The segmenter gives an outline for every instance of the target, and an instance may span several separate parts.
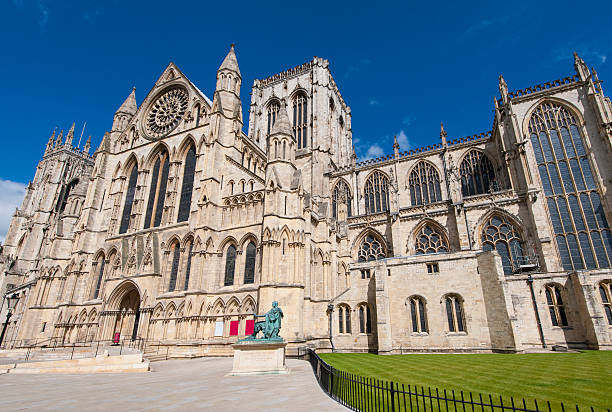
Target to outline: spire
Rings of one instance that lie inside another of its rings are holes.
[[[218,71],[224,70],[230,70],[235,72],[240,76],[240,72],[236,56],[234,50],[234,44],[232,43],[229,51],[222,63]]]
[[[88,154],[91,146],[91,134],[88,138],[86,143],[83,149],[83,153],[84,152]]]
[[[504,103],[506,103],[508,99],[508,87],[502,75],[500,75],[499,78],[499,88],[500,94]]]
[[[395,134],[394,137],[394,142],[393,147],[395,159],[399,157],[399,148],[400,148],[399,144],[397,140],[397,136]]]
[[[270,135],[278,134],[282,134],[294,137],[291,125],[287,113],[285,100],[283,99],[282,105],[278,112],[278,114],[274,124],[271,129]]]
[[[60,146],[63,138],[63,131],[62,129],[56,140],[55,141],[54,147],[56,147],[56,148]]]
[[[587,80],[590,75],[590,72],[586,64],[583,59],[579,57],[579,55],[575,52],[573,53],[574,57],[574,63],[575,69],[581,80],[583,81]]]
[[[129,114],[133,116],[136,113],[137,109],[137,104],[135,96],[135,92],[136,88],[134,86],[132,90],[132,91],[115,113],[122,113]]]
[[[74,135],[75,124],[74,121],[67,135],[65,143],[66,146],[72,146],[72,143]]]
[[[46,146],[45,153],[46,155],[53,147],[53,145],[55,137],[56,127],[50,137]]]
[[[442,143],[443,147],[447,147],[447,139],[446,141],[447,134],[444,128],[444,126],[442,122],[441,123],[441,127],[440,136]]]

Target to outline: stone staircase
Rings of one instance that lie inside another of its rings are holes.
[[[108,373],[145,372],[149,371],[149,361],[143,359],[143,355],[139,353],[117,355],[111,356],[107,351],[104,354],[93,357],[74,359],[48,360],[0,364],[0,373],[34,374],[51,373],[85,374],[90,373]]]

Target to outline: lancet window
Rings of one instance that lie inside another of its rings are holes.
[[[559,254],[564,270],[574,270],[610,267],[612,256],[612,238],[601,200],[580,130],[575,116],[564,107],[554,103],[543,103],[534,112],[529,121],[529,132],[543,188]]]
[[[195,147],[191,144],[185,158],[185,163],[183,173],[183,177],[179,207],[178,216],[178,222],[187,221],[190,213],[194,179],[195,173],[196,160]]]
[[[294,136],[297,140],[298,145],[298,149],[305,148],[307,147],[307,128],[308,122],[307,111],[307,98],[305,94],[300,92],[295,97],[293,101]]]
[[[368,333],[366,334],[372,333],[371,311],[369,306],[365,304],[361,304],[359,308],[359,315],[360,333]]]
[[[186,264],[185,275],[184,290],[188,290],[190,277],[193,249],[194,242],[191,240],[188,245],[186,249],[187,251],[187,257],[186,255],[187,260]]]
[[[434,225],[426,224],[418,231],[415,241],[415,254],[445,253],[449,251],[448,242],[445,235],[436,227]]]
[[[428,331],[424,299],[419,296],[414,296],[410,298],[410,308],[412,324],[412,331],[415,333],[427,333]]]
[[[388,211],[389,209],[389,181],[386,175],[379,171],[374,171],[368,178],[366,182],[364,191],[365,199],[366,213],[370,214]]]
[[[272,100],[268,105],[267,111],[268,113],[268,117],[267,134],[269,135],[272,128],[276,120],[278,113],[280,109],[280,103],[276,100]]]
[[[168,151],[162,150],[155,158],[147,207],[145,221],[145,228],[160,226],[164,207],[169,168]]]
[[[551,320],[553,326],[568,326],[568,323],[564,305],[561,294],[560,289],[557,285],[551,284],[545,286],[545,290],[546,298]]]
[[[179,267],[180,253],[180,246],[178,242],[174,242],[171,247],[170,253],[172,257],[170,272],[169,283],[168,291],[173,291],[176,289],[176,285]]]
[[[138,173],[138,167],[136,163],[135,163],[130,170],[128,184],[124,206],[122,216],[119,233],[126,233],[129,226],[133,204],[136,188]]]
[[[440,188],[440,178],[438,173],[434,166],[427,162],[420,161],[413,169],[409,176],[408,182],[410,191],[411,203],[413,206],[433,203],[442,200]]]
[[[227,249],[226,254],[226,262],[225,269],[224,286],[234,285],[235,264],[236,258],[236,248],[234,245],[230,245]]]
[[[599,290],[605,314],[606,314],[607,321],[609,325],[612,325],[612,282],[608,281],[600,283]]]
[[[98,257],[96,266],[97,274],[95,282],[95,284],[93,296],[94,299],[98,298],[103,278],[105,265],[105,257],[103,253]]]
[[[460,166],[460,170],[462,193],[464,197],[487,193],[497,190],[494,169],[492,164],[488,157],[481,151],[471,150],[464,158]]]
[[[352,196],[348,185],[345,181],[341,179],[335,186],[333,191],[332,200],[332,212],[334,218],[338,218],[338,206],[342,204],[346,205],[347,213],[348,217],[352,216]]]
[[[250,284],[254,283],[255,268],[256,260],[256,247],[253,242],[249,242],[246,248],[245,266],[244,273],[244,284]]]
[[[344,305],[340,305],[337,310],[338,314],[338,332],[342,334],[342,333],[351,334],[351,311],[349,307]]]
[[[382,259],[386,257],[386,251],[383,243],[372,234],[365,235],[365,237],[360,246],[358,253],[358,262],[365,262],[377,260]]]
[[[448,326],[450,332],[465,332],[465,328],[463,310],[463,303],[461,298],[457,295],[448,295],[445,299],[445,303],[447,315]]]
[[[524,254],[520,233],[508,218],[502,215],[492,215],[484,225],[482,233],[483,250],[487,251],[496,250],[500,255],[504,272],[507,275],[513,273],[513,268],[519,264]]]

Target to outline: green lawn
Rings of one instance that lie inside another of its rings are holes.
[[[582,411],[593,405],[595,411],[612,408],[612,351],[584,351],[579,353],[545,354],[419,354],[382,356],[371,354],[320,354],[322,359],[337,369],[363,376],[399,383],[451,390],[487,394],[505,397],[524,398],[533,405],[533,399],[551,402],[553,410],[559,409],[554,405],[563,402],[568,410],[575,410],[576,403]]]

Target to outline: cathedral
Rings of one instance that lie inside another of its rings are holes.
[[[596,72],[575,54],[573,75],[512,92],[500,75],[491,130],[463,138],[450,139],[442,126],[436,144],[401,152],[397,140],[388,156],[358,162],[352,143],[351,111],[333,79],[328,60],[318,58],[253,83],[248,128],[244,133],[239,66],[233,45],[217,71],[215,89],[210,99],[171,62],[139,105],[133,90],[113,115],[112,127],[92,154],[89,140],[83,148],[73,144],[74,128],[50,137],[21,206],[15,211],[0,256],[1,324],[6,320],[8,298],[19,298],[8,319],[2,348],[96,343],[117,337],[165,348],[174,357],[231,355],[233,342],[253,332],[254,313],[265,313],[276,300],[284,313],[281,332],[291,354],[301,347],[386,354],[417,352],[518,352],[557,345],[575,348],[612,349],[612,234],[607,220],[612,219],[612,166],[612,103],[604,94]]]

